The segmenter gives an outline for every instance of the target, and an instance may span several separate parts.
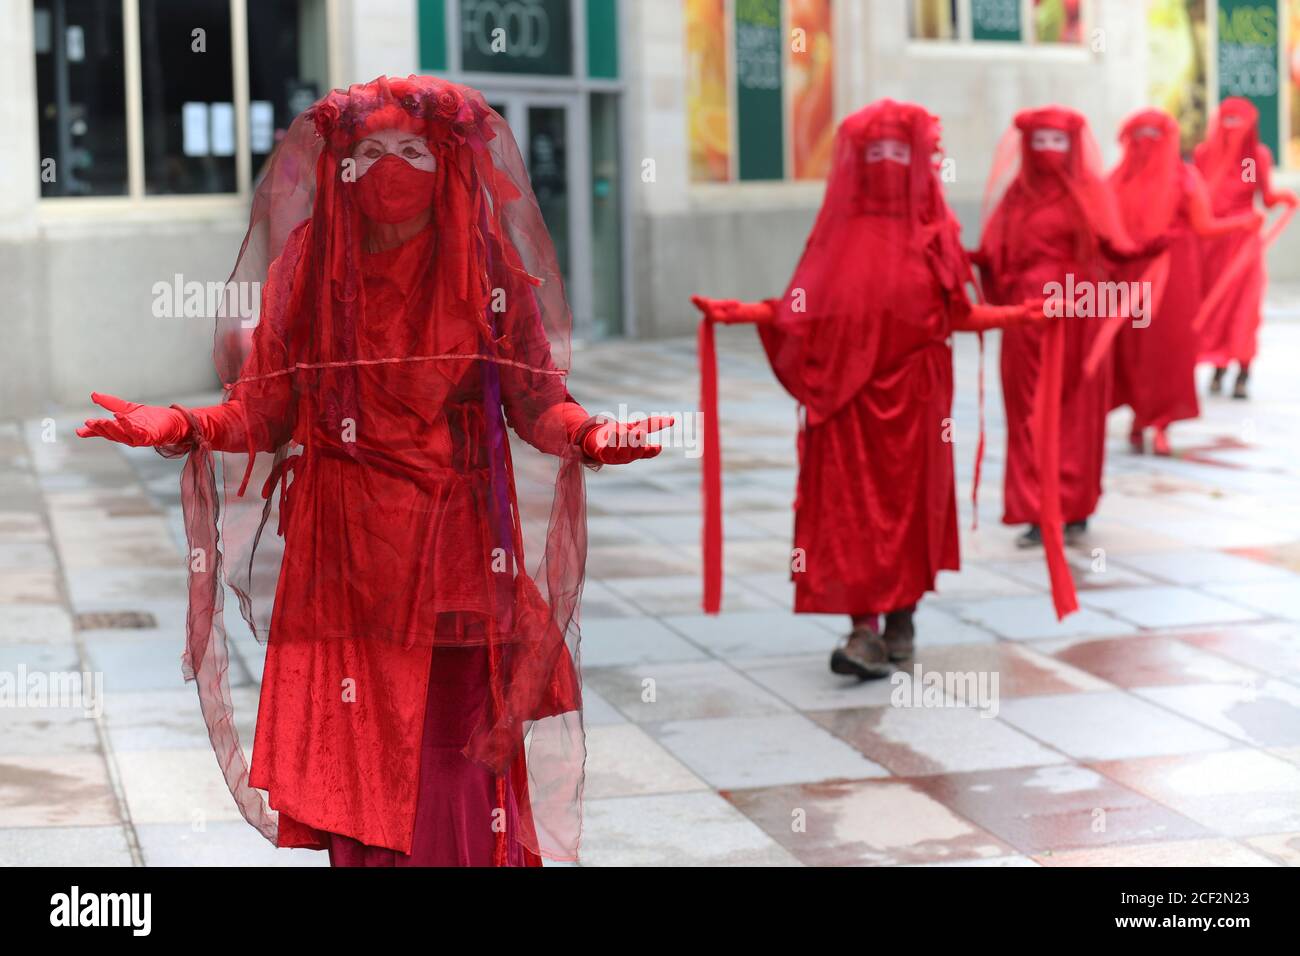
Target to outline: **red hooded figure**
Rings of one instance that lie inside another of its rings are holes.
[[[225,401],[210,408],[156,408],[95,395],[115,418],[91,420],[78,432],[187,455],[182,492],[191,559],[186,673],[195,680],[214,749],[243,816],[277,845],[328,849],[335,865],[519,865],[577,857],[584,748],[577,657],[577,614],[585,555],[583,465],[626,461],[658,452],[640,439],[660,422],[628,426],[591,418],[566,392],[570,318],[553,250],[513,138],[478,92],[438,79],[378,80],[331,93],[293,123],[256,189],[249,228],[228,291],[250,282],[260,289],[260,316],[222,312],[214,351]],[[222,601],[228,587],[246,624],[267,647],[251,768],[236,733]]]
[[[832,670],[865,678],[888,673],[890,664],[912,656],[912,610],[942,570],[959,568],[951,415],[953,387],[950,335],[959,328],[976,330],[1028,319],[1032,313],[1023,306],[1001,309],[971,305],[965,289],[971,277],[956,221],[945,202],[938,173],[939,121],[919,106],[882,99],[845,119],[838,130],[825,198],[803,254],[784,297],[756,304],[696,299],[709,321],[755,321],[776,377],[802,407],[793,568],[796,612],[848,614],[855,625],[848,644],[832,656]],[[704,323],[703,375],[709,381],[712,371],[710,322]],[[720,543],[720,527],[706,527],[706,566],[720,556],[710,553],[710,534]],[[706,581],[706,610],[715,610],[719,594]],[[716,434],[707,381],[705,403],[710,432]],[[879,614],[887,615],[883,638],[876,635]],[[716,522],[718,502],[707,508]]]
[[[1143,245],[1163,236],[1168,243],[1159,271],[1175,281],[1160,282],[1160,298],[1150,303],[1150,313],[1137,322],[1124,324],[1115,343],[1115,406],[1130,405],[1134,413],[1130,442],[1138,452],[1144,451],[1144,429],[1154,429],[1153,451],[1166,456],[1170,451],[1166,429],[1171,422],[1198,417],[1199,412],[1194,377],[1199,342],[1192,326],[1205,294],[1200,258],[1200,240],[1258,227],[1259,217],[1249,210],[1228,220],[1215,220],[1202,178],[1195,168],[1183,162],[1179,149],[1180,133],[1176,120],[1163,110],[1147,109],[1130,116],[1120,133],[1124,156],[1109,178],[1126,230],[1133,240]],[[1139,264],[1120,269],[1120,279],[1138,279],[1142,270]]]
[[[1061,314],[1062,322],[1009,328],[1002,334],[1001,374],[1008,433],[1004,488],[1004,523],[1031,525],[1019,543],[1031,547],[1060,530],[1040,527],[1043,508],[1042,441],[1059,447],[1059,463],[1046,482],[1059,487],[1060,510],[1069,540],[1084,530],[1100,499],[1107,413],[1110,407],[1111,379],[1109,362],[1093,375],[1084,375],[1085,362],[1102,327],[1105,283],[1113,278],[1115,261],[1158,251],[1160,241],[1143,250],[1135,249],[1126,235],[1111,191],[1102,176],[1100,157],[1083,115],[1068,108],[1052,107],[1020,112],[999,147],[986,194],[984,227],[978,254],[984,292],[992,302],[1016,302],[1037,296],[1047,298],[1048,315]],[[1042,415],[1034,409],[1048,391],[1058,395],[1060,432],[1055,441],[1042,435]],[[1040,384],[1046,367],[1048,383]]]
[[[1218,394],[1229,363],[1238,362],[1239,370],[1233,397],[1246,398],[1249,367],[1257,352],[1257,338],[1266,278],[1264,251],[1267,241],[1256,231],[1241,231],[1209,240],[1203,247],[1205,275],[1210,283],[1224,286],[1210,294],[1204,313],[1199,317],[1200,359],[1216,366],[1211,391]],[[1259,141],[1258,113],[1254,105],[1242,97],[1225,98],[1214,115],[1204,142],[1197,146],[1193,159],[1209,190],[1215,216],[1230,217],[1251,213],[1257,193],[1268,208],[1284,202],[1292,211],[1298,203],[1295,193],[1273,188],[1271,180],[1273,161],[1270,149]]]

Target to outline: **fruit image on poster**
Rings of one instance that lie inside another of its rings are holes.
[[[1035,36],[1038,42],[1049,43],[1078,43],[1082,41],[1082,0],[1034,0],[1034,12]]]
[[[1147,17],[1149,99],[1152,104],[1169,112],[1179,123],[1182,153],[1189,156],[1196,143],[1204,138],[1207,122],[1207,75],[1208,37],[1206,15],[1206,0],[1151,0]]]
[[[791,90],[791,128],[794,174],[797,179],[823,179],[829,172],[834,133],[833,96],[833,56],[831,0],[790,0],[791,52],[788,71]]]
[[[730,119],[728,85],[726,11],[725,0],[685,0],[686,80],[686,102],[691,180],[698,182],[724,182],[730,179]]]

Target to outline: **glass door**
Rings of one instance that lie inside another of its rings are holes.
[[[574,337],[590,335],[591,320],[591,233],[578,225],[589,220],[590,208],[586,191],[574,186],[585,181],[587,166],[583,118],[579,116],[581,101],[576,95],[512,92],[486,95],[490,106],[503,116],[514,134],[524,160],[540,210],[555,247],[557,259],[574,319]]]

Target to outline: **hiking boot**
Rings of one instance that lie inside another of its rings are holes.
[[[896,663],[908,661],[913,657],[915,630],[913,617],[914,607],[887,613],[884,632],[882,636],[890,661]]]
[[[1244,370],[1239,371],[1235,381],[1232,394],[1232,398],[1236,400],[1244,400],[1248,399],[1247,383],[1248,383],[1249,373]]]
[[[1030,525],[1016,540],[1017,547],[1021,549],[1028,549],[1042,546],[1042,537],[1040,528],[1036,525]]]
[[[832,653],[830,660],[830,670],[837,674],[854,676],[861,680],[877,679],[889,676],[893,669],[889,661],[889,654],[883,639],[877,633],[865,628],[857,628],[850,633],[845,645]]]

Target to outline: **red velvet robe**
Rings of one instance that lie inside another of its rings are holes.
[[[1082,367],[1102,323],[1098,319],[1068,318],[1064,320],[1065,352],[1060,424],[1060,495],[1062,519],[1067,522],[1083,521],[1095,511],[1101,495],[1105,442],[1105,418],[1110,407],[1111,382],[1109,368],[1089,381],[1084,379]],[[1039,484],[1031,418],[1038,379],[1042,326],[1019,324],[1002,333],[1000,367],[1007,426],[1007,451],[1004,478],[1004,522],[1010,524],[1038,524],[1040,515]],[[1065,283],[1067,273],[1073,273],[1076,282],[1103,281],[1108,277],[1093,274],[1091,268],[1077,260],[1077,207],[1063,196],[1059,203],[1037,204],[1017,220],[1008,223],[1008,233],[1018,238],[1008,249],[1004,270],[987,289],[991,300],[1009,304],[1043,297],[1047,282]]]
[[[965,299],[953,304],[923,255],[899,256],[896,248],[872,250],[873,236],[889,235],[889,227],[864,225],[855,234],[864,247],[861,256],[900,263],[893,308],[886,313],[876,345],[874,375],[826,420],[808,424],[801,435],[799,476],[795,507],[795,612],[862,614],[883,613],[911,606],[934,587],[938,571],[960,568],[950,421],[953,391],[950,308],[967,309]],[[758,326],[776,367],[781,335],[772,325]],[[802,383],[783,377],[782,382],[801,403],[809,400]]]
[[[1133,428],[1165,427],[1174,421],[1198,418],[1199,408],[1194,375],[1199,341],[1191,326],[1205,294],[1201,264],[1201,239],[1193,230],[1189,213],[1191,183],[1186,176],[1184,195],[1169,231],[1168,276],[1148,327],[1142,328],[1127,322],[1118,333],[1115,343],[1114,406],[1129,405],[1134,411]],[[1145,263],[1124,265],[1118,278],[1124,281],[1140,281]]]

